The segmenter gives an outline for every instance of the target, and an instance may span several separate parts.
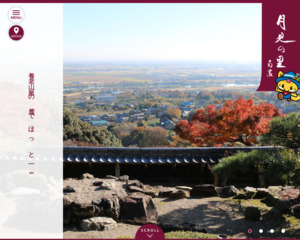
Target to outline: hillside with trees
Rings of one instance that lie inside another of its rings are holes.
[[[72,113],[64,109],[63,116],[63,141],[70,140],[76,145],[83,146],[92,146],[115,147],[122,146],[120,140],[116,136],[106,129],[98,127],[94,127],[87,123],[83,122],[79,119]]]
[[[160,127],[152,127],[154,128],[146,127],[137,127],[127,136],[122,139],[123,146],[126,147],[164,147],[169,146],[168,136],[168,132],[164,129]]]

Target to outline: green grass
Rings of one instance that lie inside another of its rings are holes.
[[[209,234],[197,232],[187,231],[172,231],[174,232],[169,232],[165,233],[165,238],[168,239],[217,239],[217,235],[213,234]]]
[[[241,203],[242,207],[246,208],[247,207],[252,207],[250,206],[256,207],[263,213],[265,213],[271,210],[271,207],[268,207],[266,204],[262,203],[260,199],[250,199],[248,200],[242,200]]]
[[[284,214],[283,217],[285,218],[286,222],[288,222],[291,228],[295,228],[296,226],[296,228],[300,229],[300,219],[297,218],[292,215],[288,214]]]
[[[287,227],[286,229],[287,233],[288,233],[295,238],[300,238],[300,219],[297,218],[289,214],[285,214],[282,216],[286,219],[285,220],[289,225],[288,229]]]
[[[265,204],[261,202],[261,199],[250,199],[246,200],[242,199],[230,199],[226,198],[228,199],[224,199],[224,202],[233,202],[240,205],[244,210],[247,207],[256,207],[260,210],[262,214],[269,212],[271,209],[271,207],[270,207]]]

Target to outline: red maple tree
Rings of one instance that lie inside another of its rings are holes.
[[[239,142],[247,146],[250,146],[257,143],[257,137],[266,133],[269,129],[269,122],[273,117],[282,116],[282,112],[272,104],[262,103],[259,105],[255,105],[252,99],[246,100],[240,98],[234,101],[228,100],[216,110],[215,105],[210,105],[203,109],[198,110],[191,120],[193,121],[182,120],[176,125],[175,130],[178,135],[183,139],[187,140],[198,146],[221,146],[226,143],[228,143],[233,146],[238,142]]]

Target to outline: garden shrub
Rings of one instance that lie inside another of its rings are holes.
[[[276,153],[271,153],[267,151],[261,150],[254,150],[250,152],[239,152],[233,156],[225,157],[213,168],[213,172],[219,175],[221,179],[236,179],[240,176],[253,176],[253,178],[259,176],[263,176],[266,181],[273,184],[291,184],[291,183],[299,185],[300,183],[300,173],[299,168],[300,170],[299,155],[297,152],[292,149],[281,148]]]

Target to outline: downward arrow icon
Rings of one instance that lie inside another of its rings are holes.
[[[149,235],[151,234],[146,234],[150,239],[154,234]]]

